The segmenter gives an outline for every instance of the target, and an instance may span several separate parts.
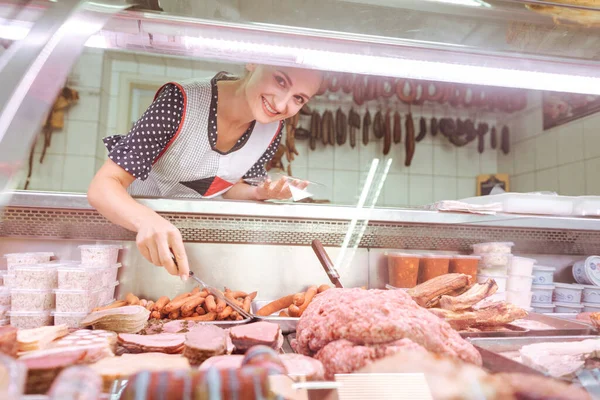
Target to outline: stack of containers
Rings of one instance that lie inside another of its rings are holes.
[[[52,291],[57,286],[57,277],[56,264],[49,261],[54,254],[49,252],[43,253],[24,253],[6,254],[8,274],[3,277],[9,288],[10,314],[10,325],[22,329],[35,328],[52,324],[51,310],[54,306],[54,295]]]
[[[532,289],[532,307],[534,312],[541,313],[554,313],[555,306],[553,303],[553,296],[555,287],[553,279],[555,268],[538,265],[535,265],[532,272],[534,277]]]
[[[529,310],[531,309],[532,297],[532,287],[534,278],[533,273],[533,268],[537,261],[535,259],[513,256],[508,271],[507,292],[506,301],[519,307]]]
[[[115,289],[118,284],[117,274],[121,264],[117,263],[120,246],[116,245],[86,245],[79,247],[81,251],[81,263],[72,262],[64,263],[57,268],[58,289],[53,290],[56,295],[56,310],[52,313],[56,325],[61,324],[74,328],[79,326],[79,322],[95,308],[114,302],[114,295]]]
[[[600,312],[600,256],[591,256],[583,260],[579,261],[574,264],[572,269],[573,275],[577,283],[581,284],[584,288],[582,298],[584,310],[586,312]]]
[[[554,313],[579,313],[583,311],[584,307],[582,303],[584,288],[584,286],[576,284],[558,283],[554,283],[555,288],[553,294],[553,299],[555,308]]]
[[[511,242],[491,242],[472,245],[474,254],[482,258],[479,263],[478,278],[478,282],[483,283],[489,279],[494,279],[498,286],[497,294],[494,297],[495,300],[506,300],[507,296],[507,288],[509,267],[512,261],[512,248],[515,244]]]

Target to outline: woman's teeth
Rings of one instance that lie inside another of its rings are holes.
[[[266,100],[264,97],[262,100],[265,107],[270,113],[274,114],[278,114],[278,112],[272,108]]]

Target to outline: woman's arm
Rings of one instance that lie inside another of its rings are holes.
[[[262,184],[258,186],[254,186],[241,182],[236,183],[233,187],[223,194],[223,198],[237,200],[254,200],[259,201],[272,199],[285,200],[290,199],[292,195],[287,178],[282,178],[275,182],[267,180]],[[305,189],[309,183],[295,180],[291,184],[300,189]]]

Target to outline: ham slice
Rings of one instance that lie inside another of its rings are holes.
[[[170,354],[177,354],[183,351],[185,336],[184,334],[179,334],[161,333],[163,334],[150,335],[128,334],[119,334],[118,339],[119,344],[123,347],[130,353],[139,353],[154,352]]]
[[[265,345],[275,350],[280,350],[282,343],[281,338],[282,334],[279,325],[263,321],[255,323],[237,326],[230,329],[230,336],[237,353],[244,353],[253,346],[260,345]]]
[[[301,377],[310,381],[323,380],[325,375],[324,366],[320,361],[310,357],[299,354],[293,354],[282,354],[280,357],[290,377],[295,378]]]
[[[185,335],[185,340],[183,354],[189,361],[191,365],[199,365],[209,358],[212,357],[226,354],[227,350],[227,335],[226,331],[218,327],[209,325],[195,327]]]
[[[216,368],[217,370],[232,369],[237,369],[241,368],[244,357],[243,355],[225,355],[219,356],[212,357],[208,359],[201,364],[199,368],[200,371],[205,371],[211,368]]]

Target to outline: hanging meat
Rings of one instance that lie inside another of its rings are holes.
[[[317,141],[322,134],[322,118],[316,110],[312,114],[311,121],[310,140],[309,145],[311,150],[315,150]]]
[[[437,118],[433,117],[430,122],[430,131],[432,136],[436,136],[438,132],[438,122]]]
[[[401,142],[402,131],[401,122],[401,117],[398,111],[397,110],[394,114],[393,135],[393,142],[397,144]]]
[[[478,151],[480,154],[484,152],[485,144],[485,135],[488,131],[489,127],[488,124],[484,123],[479,123],[477,128],[478,142]]]
[[[365,146],[368,145],[369,139],[369,132],[371,124],[372,123],[370,114],[368,110],[367,110],[363,119],[362,134],[362,141]]]
[[[384,127],[384,140],[383,155],[387,155],[389,153],[391,146],[392,137],[392,133],[391,118],[390,111],[387,111],[385,116]]]
[[[378,111],[375,115],[373,125],[373,133],[376,138],[380,139],[384,136],[383,117],[381,111]]]
[[[419,133],[415,140],[417,142],[418,142],[422,141],[425,137],[427,132],[426,121],[424,117],[421,117],[419,123]]]
[[[361,123],[361,119],[359,114],[351,108],[348,119],[349,131],[349,135],[350,145],[353,149],[356,145],[356,131],[360,129]]]
[[[414,154],[415,150],[415,139],[414,124],[411,112],[406,115],[405,122],[406,134],[405,147],[406,155],[405,162],[405,166],[410,167]]]
[[[509,129],[506,125],[502,128],[501,135],[501,149],[504,154],[508,154],[510,151],[510,146]]]
[[[336,113],[336,132],[337,144],[341,146],[346,143],[347,137],[347,119],[345,113],[339,107]]]
[[[497,134],[496,127],[494,126],[491,131],[490,144],[492,149],[497,149]]]
[[[353,99],[356,104],[360,106],[360,105],[364,104],[365,99],[366,95],[366,85],[365,78],[362,76],[357,76],[355,80],[354,79],[353,92]]]

